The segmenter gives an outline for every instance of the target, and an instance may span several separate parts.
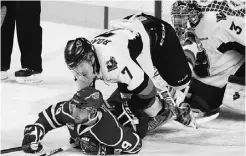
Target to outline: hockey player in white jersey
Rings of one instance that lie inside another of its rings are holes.
[[[202,12],[201,8],[199,8],[196,1],[187,1],[177,0],[172,6],[171,14],[173,23],[177,33],[183,46],[184,51],[189,58],[193,65],[193,77],[189,91],[192,95],[189,100],[191,107],[197,109],[200,115],[209,115],[215,113],[214,111],[218,111],[221,104],[227,102],[222,99],[228,96],[234,97],[232,95],[224,94],[228,85],[228,80],[231,75],[241,78],[243,81],[242,85],[238,89],[235,93],[240,91],[241,98],[245,98],[244,90],[245,80],[245,22],[243,17],[230,16],[222,12]],[[229,101],[230,105],[235,104],[238,99]],[[238,107],[245,104],[243,99],[243,103],[233,106]]]
[[[130,95],[129,106],[133,113],[137,114],[143,110],[150,118],[149,127],[149,131],[153,130],[161,124],[173,117],[177,121],[185,125],[195,124],[190,113],[190,106],[186,103],[182,103],[178,106],[174,103],[173,99],[169,97],[168,91],[163,92],[157,99],[157,91],[155,86],[151,79],[154,75],[154,65],[161,76],[168,84],[181,90],[188,86],[191,76],[191,71],[178,39],[172,26],[166,22],[149,15],[141,13],[129,16],[123,19],[111,21],[112,29],[95,37],[91,42],[84,38],[79,38],[68,41],[65,50],[65,60],[69,68],[73,73],[80,89],[89,85],[93,86],[96,79],[101,79],[104,81],[118,84],[118,88],[107,101],[111,104],[117,102],[117,98],[112,97],[122,98],[119,93]]]

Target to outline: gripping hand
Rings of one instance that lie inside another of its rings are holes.
[[[101,155],[112,154],[113,152],[113,150],[109,150],[112,148],[106,146],[106,145],[99,143],[98,141],[91,137],[83,136],[79,141],[79,143],[76,138],[76,144],[80,144],[79,145],[83,153],[89,155],[87,154],[92,155]]]
[[[35,153],[40,152],[43,148],[43,147],[40,142],[40,141],[43,137],[44,135],[44,131],[41,126],[35,125],[27,125],[25,128],[24,133],[24,137],[22,143],[22,150],[26,153]]]
[[[187,28],[189,29],[186,29],[184,34],[183,35],[182,39],[184,39],[183,44],[183,46],[188,45],[192,45],[190,44],[196,43],[196,38],[197,38],[195,33],[193,29],[191,28]]]

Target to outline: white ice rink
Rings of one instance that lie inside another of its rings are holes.
[[[73,80],[73,76],[67,68],[64,61],[63,55],[63,51],[66,44],[67,40],[72,39],[79,36],[90,37],[102,31],[93,29],[70,26],[62,24],[57,24],[49,22],[42,22],[43,32],[43,51],[42,55],[43,61],[43,77],[44,81],[39,84],[17,84],[12,80],[5,82],[1,82],[1,149],[3,149],[20,146],[23,138],[23,132],[25,125],[33,123],[36,121],[38,113],[50,105],[60,101],[69,99],[76,90],[76,86]],[[143,142],[143,150],[137,155],[154,156],[218,156],[245,156],[245,116],[231,111],[223,107],[220,116],[215,120],[202,126],[198,129],[185,127],[173,123],[169,123],[160,128],[145,138]],[[66,127],[54,130],[46,135],[42,141],[44,148],[43,153],[68,144],[69,135]],[[20,67],[20,54],[17,43],[15,38],[15,42],[13,50],[10,75]],[[100,81],[99,86],[106,98],[112,92],[115,86],[108,86]],[[80,152],[71,150],[57,154],[57,155],[71,156],[82,155]],[[4,155],[18,156],[29,155],[21,151],[10,153]]]

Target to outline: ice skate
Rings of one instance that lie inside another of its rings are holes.
[[[7,71],[1,71],[1,80],[7,80],[8,79],[8,75]]]
[[[42,81],[41,76],[41,72],[39,71],[35,71],[31,69],[25,68],[26,69],[22,69],[16,72],[15,73],[15,77],[17,82],[20,83],[38,83]]]

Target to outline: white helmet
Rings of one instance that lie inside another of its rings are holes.
[[[189,22],[190,26],[193,28],[198,25],[199,22],[203,15],[202,12],[201,7],[200,9],[196,1],[184,0],[179,0],[172,4],[171,14],[172,22],[176,31],[177,35],[180,37],[184,32],[187,27],[187,23]]]

